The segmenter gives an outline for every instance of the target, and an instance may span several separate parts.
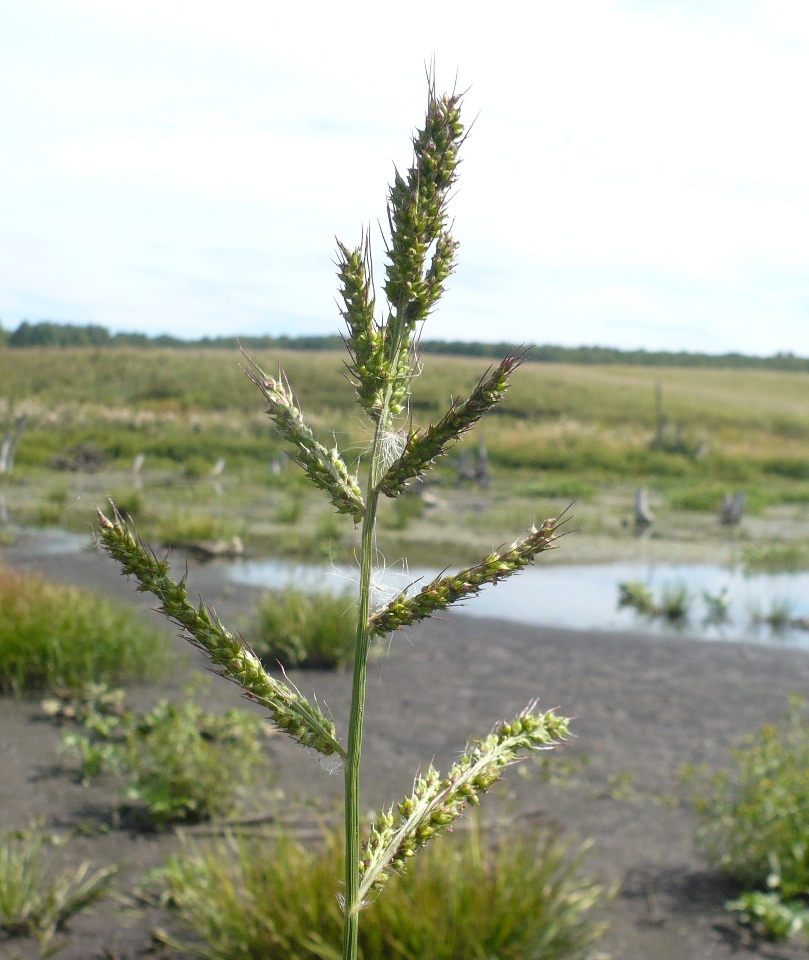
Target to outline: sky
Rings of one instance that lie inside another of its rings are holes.
[[[342,328],[336,301],[335,237],[353,246],[370,227],[380,277],[384,266],[385,199],[394,167],[407,168],[412,132],[424,118],[427,64],[434,59],[438,89],[465,89],[464,115],[472,124],[451,209],[460,246],[458,269],[443,300],[424,328],[423,338],[613,346],[630,349],[809,354],[809,5],[803,0],[544,0],[478,5],[433,0],[272,3],[267,0],[0,0],[0,323],[11,330],[23,319],[103,324],[111,329],[178,336],[335,334]]]

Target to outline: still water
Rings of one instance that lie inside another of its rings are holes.
[[[776,605],[787,605],[790,618],[809,617],[809,572],[745,575],[739,570],[710,565],[669,565],[613,564],[543,567],[540,563],[502,583],[484,588],[480,595],[463,606],[452,608],[462,615],[501,618],[539,626],[655,634],[713,640],[729,640],[809,648],[809,631],[794,629],[775,630],[767,625],[752,623],[755,612],[765,615]],[[339,594],[356,588],[357,568],[343,566],[290,565],[278,560],[232,564],[227,575],[235,581],[278,589],[292,585],[308,590],[327,589]],[[684,586],[692,600],[688,621],[675,627],[661,618],[647,619],[628,609],[618,609],[619,583],[635,579],[649,586],[657,598],[664,587]],[[419,568],[408,572],[390,569],[376,575],[375,600],[379,603],[412,584],[414,592],[440,571]],[[702,592],[718,595],[724,591],[728,601],[728,617],[724,623],[710,623]]]

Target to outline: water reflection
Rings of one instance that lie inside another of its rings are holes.
[[[781,607],[789,611],[789,621],[809,617],[809,572],[745,575],[742,571],[711,565],[676,565],[602,564],[598,565],[533,567],[501,584],[485,588],[479,596],[456,610],[463,615],[501,618],[530,624],[579,629],[685,636],[711,640],[742,640],[748,642],[809,648],[809,632],[767,621],[769,614]],[[245,562],[229,568],[229,576],[235,581],[275,588],[290,585],[343,592],[356,586],[357,568],[341,566],[290,565],[281,561]],[[657,597],[684,589],[692,600],[687,617],[642,616],[629,607],[619,607],[619,584],[635,581],[644,585]],[[409,572],[388,569],[375,576],[380,597],[413,585],[414,590],[441,571],[420,568]]]

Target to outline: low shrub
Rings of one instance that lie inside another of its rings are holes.
[[[249,635],[252,647],[265,664],[271,667],[280,663],[286,667],[338,668],[347,666],[353,662],[356,637],[356,609],[347,595],[336,596],[327,592],[309,593],[292,588],[266,594],[262,600]]]
[[[160,828],[171,822],[193,822],[231,813],[239,807],[242,798],[264,766],[260,740],[264,728],[261,718],[238,708],[219,714],[205,712],[190,698],[177,706],[164,700],[148,713],[136,714],[122,708],[120,692],[98,687],[84,689],[77,694],[43,702],[46,712],[60,721],[71,720],[88,732],[69,731],[64,738],[64,748],[79,755],[82,779],[85,785],[102,773],[113,773],[127,780],[126,798],[142,807],[153,825]]]
[[[695,803],[701,823],[698,835],[698,844],[709,861],[745,888],[776,891],[786,900],[809,894],[809,718],[802,699],[791,698],[785,721],[781,726],[767,725],[732,752],[732,766],[709,776],[698,776]]]
[[[74,915],[103,896],[108,891],[110,878],[118,871],[113,866],[89,874],[89,862],[84,862],[77,868],[59,873],[55,871],[43,847],[47,839],[40,829],[0,833],[0,930],[7,936],[33,935],[39,940],[45,957],[45,948],[57,931],[63,928]]]
[[[564,845],[550,832],[535,836],[501,835],[493,842],[475,827],[458,832],[441,847],[429,847],[390,883],[396,888],[366,907],[359,935],[361,960],[389,960],[393,957],[439,960],[498,957],[575,960],[586,957],[600,930],[587,914],[605,893],[601,885],[580,875],[583,851],[569,855]],[[159,875],[164,901],[172,905],[188,928],[206,944],[199,954],[213,960],[341,960],[342,911],[337,897],[342,873],[339,838],[333,833],[325,845],[309,850],[285,836],[274,842],[232,837],[225,842],[197,845],[187,841],[185,853],[172,859]]]
[[[189,700],[178,706],[163,700],[153,711],[142,716],[129,730],[123,754],[123,767],[132,779],[126,794],[129,800],[144,805],[152,822],[159,828],[176,821],[197,821],[230,814],[239,807],[243,795],[250,787],[262,763],[260,739],[263,721],[257,716],[242,710],[231,710],[221,715],[206,713],[193,701]]]
[[[164,670],[172,640],[167,632],[148,626],[134,609],[77,588],[53,584],[36,575],[25,574],[0,566],[0,691],[40,689],[61,685],[77,686],[89,681],[123,681],[157,677]]]

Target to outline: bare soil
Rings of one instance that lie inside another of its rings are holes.
[[[571,839],[593,839],[586,869],[618,885],[618,893],[604,911],[610,927],[599,946],[604,956],[620,960],[751,960],[755,958],[790,960],[809,956],[805,946],[756,943],[722,907],[735,892],[720,875],[708,869],[692,846],[696,822],[677,773],[683,764],[726,765],[729,748],[764,723],[781,719],[788,694],[809,689],[809,655],[796,650],[545,629],[455,615],[394,636],[389,656],[370,670],[364,757],[364,804],[367,810],[406,795],[417,767],[431,759],[446,769],[470,736],[484,734],[500,719],[514,715],[533,699],[574,717],[575,741],[558,753],[559,776],[547,783],[535,766],[512,770],[488,803],[488,812],[529,822],[557,824]],[[52,830],[76,832],[59,853],[66,861],[123,864],[116,886],[123,899],[108,901],[72,920],[62,960],[132,960],[150,955],[172,958],[181,956],[153,945],[154,926],[172,929],[172,918],[132,897],[144,870],[160,865],[177,846],[176,835],[138,832],[116,810],[117,796],[111,784],[84,788],[75,779],[71,761],[58,751],[62,734],[42,717],[38,699],[0,698],[0,828],[24,827],[35,817]],[[98,553],[44,555],[22,540],[2,556],[11,565],[136,601],[148,617],[151,604]],[[271,760],[287,802],[327,811],[340,800],[342,778],[280,735],[270,740]],[[226,583],[217,566],[191,566],[188,584],[215,606],[226,623],[241,623],[257,597],[252,589]],[[290,675],[306,696],[314,691],[345,731],[350,697],[350,674],[299,672]],[[192,672],[206,668],[198,654],[189,649],[186,665],[163,684],[130,691],[135,704],[180,693]],[[221,707],[243,704],[234,685],[214,679],[210,698]],[[0,944],[0,957],[38,958],[37,944],[14,939]]]

